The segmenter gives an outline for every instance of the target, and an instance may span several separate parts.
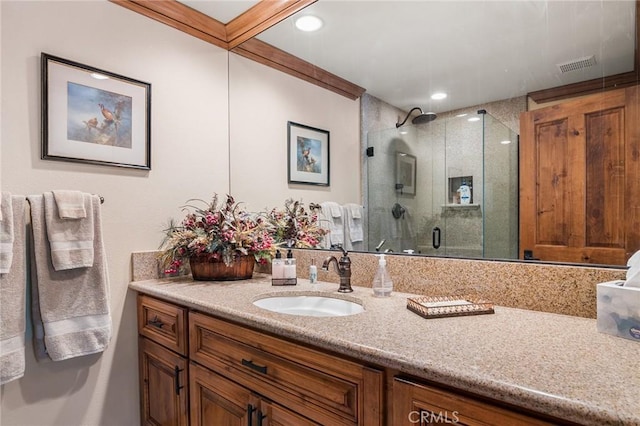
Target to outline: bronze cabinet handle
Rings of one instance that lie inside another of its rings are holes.
[[[180,370],[178,366],[175,366],[174,373],[174,379],[175,391],[176,395],[180,395],[180,391],[184,386],[180,386],[180,374],[183,370],[181,368]]]
[[[253,414],[257,409],[258,408],[253,407],[253,405],[252,404],[248,404],[247,407],[247,417],[248,419],[247,424],[248,426],[252,426]]]
[[[242,362],[242,365],[250,368],[254,370],[263,374],[267,374],[267,367],[265,366],[261,366],[256,364],[252,361],[250,360],[242,359],[241,364]]]
[[[162,328],[165,324],[156,316],[154,316],[154,318],[152,320],[148,321],[148,324],[157,328]]]

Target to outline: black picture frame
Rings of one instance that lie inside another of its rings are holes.
[[[396,190],[404,195],[416,195],[416,165],[417,161],[416,156],[398,151],[396,153]]]
[[[324,186],[330,186],[330,132],[328,131],[289,121],[287,125],[288,142],[287,140],[288,155],[287,160],[288,168],[288,183],[293,184],[300,184]]]
[[[151,84],[42,52],[41,57],[42,100],[41,109],[42,131],[42,146],[41,159],[150,170],[151,166]]]

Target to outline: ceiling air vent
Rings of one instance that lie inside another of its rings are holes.
[[[561,73],[565,73],[582,69],[590,67],[596,64],[595,55],[590,55],[592,56],[585,57],[570,61],[561,64],[557,64],[558,68],[560,69]]]

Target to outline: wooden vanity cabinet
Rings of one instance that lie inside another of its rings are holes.
[[[431,384],[422,380],[408,377],[396,370],[383,371],[356,360],[316,349],[296,342],[143,295],[138,295],[139,352],[142,425],[201,425],[276,426],[338,425],[394,426],[424,424],[497,425],[535,425],[572,424],[509,407],[499,402]]]
[[[395,426],[409,425],[448,424],[475,426],[499,425],[522,426],[528,425],[533,426],[558,424],[548,422],[532,417],[477,399],[400,377],[394,377],[392,387],[393,420],[391,424]]]
[[[188,411],[188,392],[187,329],[186,325],[187,317],[187,309],[140,294],[137,299],[138,307],[139,355],[140,396],[141,410],[141,425],[185,426],[189,424]]]

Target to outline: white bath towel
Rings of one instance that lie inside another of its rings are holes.
[[[2,213],[2,220],[0,220],[0,274],[6,274],[10,271],[13,255],[14,231],[14,220],[11,194],[7,192],[3,192],[1,195],[1,201],[0,210]]]
[[[94,262],[94,224],[92,198],[91,194],[83,194],[84,209],[87,213],[87,217],[83,219],[61,219],[60,214],[56,205],[55,198],[52,192],[44,192],[44,207],[47,233],[51,251],[51,260],[55,270],[59,271],[78,268],[91,267]]]
[[[78,219],[87,218],[87,213],[83,193],[79,191],[69,190],[52,190],[60,219]]]
[[[364,238],[362,215],[362,206],[352,203],[348,203],[343,206],[343,210],[345,213],[345,233],[348,237],[347,239],[352,243],[361,242]]]
[[[28,197],[30,205],[34,240],[32,254],[35,260],[36,270],[32,285],[37,292],[36,298],[39,302],[33,304],[34,334],[36,351],[43,343],[36,340],[42,333],[47,354],[53,361],[57,361],[104,351],[108,345],[111,337],[111,318],[109,308],[109,283],[107,271],[106,256],[103,246],[99,196],[90,196],[94,228],[93,234],[94,263],[91,267],[57,271],[52,267],[50,246],[47,240],[44,200],[43,194]],[[42,321],[41,330],[35,323],[39,315]]]
[[[342,208],[340,205],[334,202],[325,202],[321,204],[321,216],[320,220],[321,226],[330,231],[328,237],[323,242],[323,248],[328,248],[339,245],[344,247],[344,230]]]
[[[26,281],[25,226],[25,197],[13,195],[11,199],[12,210],[11,214],[14,224],[13,260],[11,269],[8,273],[0,275],[0,385],[18,379],[24,375],[25,367],[25,315]],[[5,213],[3,217],[6,221],[8,215]],[[7,200],[2,200],[4,205]]]

